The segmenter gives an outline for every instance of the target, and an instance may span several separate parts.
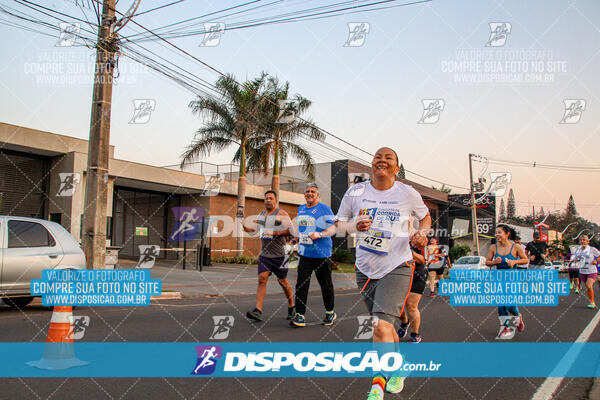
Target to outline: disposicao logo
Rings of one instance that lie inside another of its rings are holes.
[[[388,352],[380,355],[377,351],[367,351],[366,353],[356,352],[345,353],[339,352],[322,352],[318,353],[304,352],[297,354],[286,352],[267,352],[253,353],[227,352],[224,367],[224,372],[238,372],[242,371],[251,372],[278,372],[285,366],[298,372],[339,372],[343,371],[350,373],[369,371],[377,372],[382,371],[389,372],[396,371],[402,366],[403,358],[398,352]]]
[[[192,375],[208,375],[213,374],[216,368],[217,364],[217,360],[221,358],[222,354],[222,350],[221,346],[208,346],[205,345],[201,346],[196,346],[196,349],[198,356],[197,362],[195,367],[191,374]]]

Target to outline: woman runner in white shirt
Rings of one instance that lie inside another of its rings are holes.
[[[395,180],[399,170],[398,156],[392,149],[384,147],[378,150],[372,161],[371,181],[362,182],[354,185],[345,193],[336,217],[336,226],[343,232],[359,230],[356,254],[356,280],[364,301],[370,314],[378,319],[374,325],[373,342],[392,343],[400,341],[396,330],[410,290],[413,268],[412,254],[409,243],[418,248],[423,248],[427,243],[427,236],[431,227],[431,216],[419,193],[412,187]],[[381,400],[385,391],[398,394],[402,389],[404,384],[404,377],[391,377],[378,375],[374,377],[368,400]],[[408,228],[411,214],[419,220],[419,230],[411,233]]]
[[[600,255],[600,251],[593,247],[589,246],[589,237],[585,235],[580,237],[580,247],[575,252],[574,257],[579,266],[580,279],[585,285],[587,289],[587,293],[590,303],[586,306],[591,309],[595,309],[596,305],[594,299],[593,285],[597,278],[597,271],[595,261]]]

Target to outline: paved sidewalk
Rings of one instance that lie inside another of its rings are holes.
[[[256,293],[257,283],[257,265],[215,264],[209,267],[204,267],[203,272],[192,269],[183,270],[181,264],[175,261],[169,261],[157,260],[151,271],[151,278],[162,280],[163,293],[170,291],[181,293],[182,297],[186,298],[209,297],[237,295],[252,295]],[[355,276],[351,273],[333,273],[333,281],[335,290],[356,289]],[[271,293],[282,290],[273,274],[269,279],[267,291]],[[136,262],[127,260],[119,260],[118,268],[135,268]],[[290,269],[288,275],[289,281],[293,288],[296,282],[297,274],[297,269]],[[310,286],[310,292],[320,292],[320,288],[314,274]]]

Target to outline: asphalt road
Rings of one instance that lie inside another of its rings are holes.
[[[318,324],[324,313],[320,293],[312,293],[309,299],[308,326],[300,329],[290,328],[285,318],[287,308],[281,292],[271,292],[266,299],[264,310],[266,321],[252,324],[245,317],[245,311],[253,308],[254,296],[236,296],[156,301],[149,307],[128,308],[78,307],[73,314],[90,316],[91,322],[83,340],[90,342],[207,342],[213,331],[212,315],[230,315],[236,319],[227,341],[287,342],[302,341],[353,341],[358,329],[357,316],[367,314],[356,290],[346,290],[337,292],[336,308],[339,318],[334,327],[325,327]],[[320,379],[279,378],[267,379],[182,378],[178,379],[54,378],[9,378],[0,380],[0,399],[109,399],[113,398],[136,399],[210,399],[219,398],[254,399],[364,399],[371,383],[368,378]],[[430,342],[493,342],[498,330],[497,311],[492,307],[450,307],[446,297],[424,298],[421,303],[423,321],[421,330],[424,340]],[[387,394],[385,399],[530,399],[544,380],[540,378],[500,379],[408,378],[403,393],[396,395]],[[515,337],[514,341],[529,342],[574,342],[596,312],[585,309],[586,297],[573,295],[561,298],[559,307],[521,307],[527,329]],[[27,307],[23,313],[0,305],[0,342],[44,342],[51,314],[49,309],[38,306]],[[593,380],[564,378],[555,399],[587,399]],[[600,329],[595,329],[589,341],[600,341]]]

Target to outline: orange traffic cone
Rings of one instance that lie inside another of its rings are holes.
[[[77,366],[87,365],[89,363],[76,358],[74,350],[73,331],[72,323],[73,319],[71,306],[55,306],[53,311],[43,356],[41,360],[28,362],[27,364],[41,369],[56,370],[65,369]]]

